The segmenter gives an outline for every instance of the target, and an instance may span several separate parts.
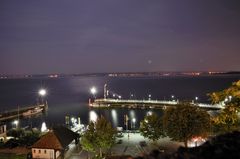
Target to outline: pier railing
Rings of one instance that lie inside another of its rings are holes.
[[[168,106],[180,104],[178,100],[170,100],[172,101],[164,100],[140,100],[122,99],[95,99],[93,103],[90,103],[90,106],[95,107],[112,107],[110,106],[119,107],[135,107],[133,106],[140,108],[144,107],[157,108],[160,106]],[[210,104],[200,103],[190,103],[193,105],[203,108],[216,109],[220,109],[224,108],[224,105],[218,104],[213,104],[215,105]]]

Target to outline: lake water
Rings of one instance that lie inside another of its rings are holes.
[[[103,98],[103,87],[106,82],[110,93],[110,97],[113,93],[120,95],[125,99],[133,98],[136,99],[148,99],[148,95],[151,94],[151,99],[170,100],[172,95],[174,95],[175,99],[184,100],[184,99],[193,100],[196,96],[199,98],[199,102],[209,103],[207,93],[221,90],[230,86],[232,82],[236,81],[240,79],[240,75],[224,75],[220,76],[209,76],[185,77],[181,76],[167,77],[134,77],[130,78],[110,77],[77,77],[55,78],[31,79],[8,79],[0,80],[0,112],[11,109],[15,109],[19,106],[21,107],[36,104],[39,100],[38,91],[41,87],[46,88],[48,93],[45,100],[47,100],[49,107],[48,111],[44,114],[33,118],[21,119],[21,126],[28,126],[39,127],[43,121],[46,122],[48,127],[58,124],[64,124],[66,115],[78,117],[79,116],[83,124],[88,124],[90,117],[102,115],[112,122],[113,126],[123,126],[123,117],[127,113],[130,119],[136,118],[136,128],[139,124],[139,121],[143,119],[143,118],[149,110],[125,109],[105,109],[101,110],[95,109],[90,109],[88,106],[88,102],[89,98],[93,98],[89,91],[92,86],[96,87],[98,91],[96,95],[97,98]],[[161,110],[154,110],[157,114],[162,114]],[[11,127],[11,121],[9,121],[7,126]]]

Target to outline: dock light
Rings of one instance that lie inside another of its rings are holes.
[[[196,102],[198,99],[198,97],[195,97]]]
[[[96,87],[92,87],[90,90],[91,94],[95,95],[97,92],[97,91]]]
[[[135,129],[136,118],[133,118],[131,124],[131,128],[134,129]]]
[[[16,127],[17,129],[19,122],[18,120],[14,120],[13,123]]]
[[[119,99],[123,98],[121,97],[123,96],[119,96]]]
[[[40,96],[45,96],[47,92],[46,91],[45,89],[40,89],[38,93]]]
[[[136,118],[133,118],[132,121],[134,124],[136,122]]]
[[[151,116],[153,114],[152,111],[148,111],[147,114],[147,116]]]
[[[71,119],[72,124],[75,124],[77,121],[77,119],[73,117]]]
[[[148,95],[149,99],[150,101],[152,96],[151,94],[150,94]]]
[[[174,95],[172,95],[171,97],[173,100],[174,96]]]

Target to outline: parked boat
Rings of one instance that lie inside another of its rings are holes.
[[[25,116],[29,116],[41,113],[43,110],[44,109],[40,107],[36,107],[36,108],[29,110],[25,112],[24,111],[22,115]]]

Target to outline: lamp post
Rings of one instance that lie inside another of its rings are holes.
[[[96,87],[93,86],[92,88],[91,86],[90,93],[93,95],[94,99],[96,99],[96,95],[97,91]]]
[[[151,101],[151,97],[152,97],[150,93],[148,96],[149,101],[150,99]]]
[[[196,105],[199,99],[196,95],[195,99],[196,103]]]
[[[13,123],[16,127],[17,128],[18,128],[19,120],[14,120]]]
[[[232,98],[231,94],[229,97],[229,101],[231,102]]]
[[[38,93],[41,99],[41,103],[44,104],[43,99],[45,95],[46,97],[47,92],[46,89],[40,89]]]
[[[132,125],[131,126],[133,131],[135,128],[136,118],[133,118],[131,123]]]

